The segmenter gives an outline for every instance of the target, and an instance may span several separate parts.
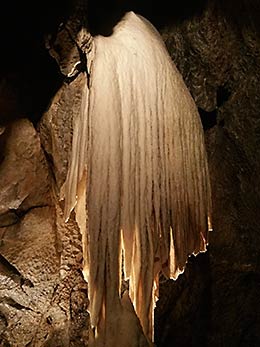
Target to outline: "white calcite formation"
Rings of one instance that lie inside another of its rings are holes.
[[[180,74],[172,61],[158,32],[146,19],[129,11],[116,26],[111,37],[100,36],[93,37],[92,48],[88,56],[88,75],[82,93],[81,112],[74,121],[72,151],[67,177],[60,196],[65,199],[65,218],[69,219],[71,211],[75,209],[76,219],[82,234],[84,265],[83,273],[89,287],[89,309],[93,333],[93,345],[98,346],[146,346],[153,340],[153,312],[158,293],[158,280],[160,272],[175,280],[183,272],[189,255],[206,251],[211,210],[210,188],[203,130],[196,106]],[[129,298],[121,299],[121,273],[123,263],[124,278],[129,280]],[[145,338],[137,343],[131,343],[135,328],[140,322]],[[134,320],[134,311],[139,319]],[[132,302],[134,310],[129,308]]]

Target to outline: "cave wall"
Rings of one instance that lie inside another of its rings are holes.
[[[258,346],[260,342],[260,300],[258,294],[260,288],[259,265],[259,252],[260,248],[258,216],[260,211],[259,188],[260,181],[258,172],[260,168],[259,131],[259,107],[260,47],[257,11],[247,3],[237,3],[237,8],[232,10],[229,5],[217,2],[208,4],[202,13],[177,25],[169,25],[161,31],[173,59],[182,73],[199,109],[204,127],[210,167],[213,197],[213,231],[210,236],[208,254],[202,256],[197,260],[192,259],[188,270],[177,284],[167,282],[166,289],[169,302],[158,305],[158,315],[157,338],[159,346]]]
[[[176,282],[161,279],[160,296],[155,313],[155,341],[157,346],[260,346],[260,278],[259,271],[260,241],[258,219],[260,212],[260,179],[258,174],[260,167],[260,127],[259,108],[260,53],[259,6],[258,1],[199,1],[193,2],[185,0],[181,6],[178,2],[172,10],[168,0],[154,6],[145,2],[130,2],[127,6],[140,12],[154,23],[161,32],[172,58],[182,74],[198,107],[204,128],[209,160],[213,197],[213,231],[210,235],[210,242],[207,253],[190,258],[186,271]],[[59,187],[64,178],[68,150],[62,151],[63,144],[69,142],[71,133],[63,129],[71,129],[71,118],[78,108],[67,101],[73,99],[77,106],[77,97],[71,90],[74,82],[69,83],[57,93],[67,112],[60,120],[55,118],[55,108],[46,113],[53,97],[62,84],[63,79],[58,66],[45,48],[44,35],[55,30],[59,22],[66,17],[67,6],[60,12],[61,5],[57,1],[57,9],[48,12],[49,1],[44,8],[34,9],[35,18],[26,13],[29,8],[20,8],[14,17],[17,25],[11,26],[1,21],[4,50],[2,56],[0,83],[0,214],[0,346],[85,346],[88,339],[87,286],[81,275],[81,242],[79,232],[76,225],[65,226],[61,218],[61,211],[51,187],[54,180]],[[117,13],[107,25],[111,25],[122,12],[118,2],[114,1],[110,8]],[[100,8],[91,1],[92,11],[101,12]],[[43,13],[40,22],[35,19],[40,16],[39,11]],[[17,43],[12,39],[16,35]]]

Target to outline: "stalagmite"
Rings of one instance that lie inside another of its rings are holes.
[[[120,297],[121,270],[123,254],[124,277],[129,280],[129,296],[147,341],[153,341],[153,312],[158,290],[158,277],[161,272],[170,278],[176,279],[183,271],[189,255],[206,251],[211,207],[210,187],[203,132],[196,106],[180,74],[173,63],[158,32],[146,19],[129,11],[116,26],[111,37],[93,36],[92,47],[87,57],[89,74],[82,92],[81,111],[74,123],[72,151],[67,178],[63,187],[61,197],[65,199],[65,218],[69,219],[71,211],[75,208],[76,218],[82,234],[84,265],[83,273],[89,285],[90,314],[95,346],[125,346],[117,326],[116,319],[123,320],[122,315],[126,308]]]

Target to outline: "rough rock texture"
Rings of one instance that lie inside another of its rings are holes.
[[[259,96],[260,60],[259,0],[220,1],[216,2],[192,1],[185,0],[189,13],[185,15],[187,10],[172,12],[166,8],[167,1],[159,5],[166,10],[157,12],[152,9],[150,3],[142,6],[143,14],[149,13],[155,24],[158,24],[174,61],[179,68],[198,106],[204,126],[209,157],[213,194],[214,230],[211,234],[208,252],[190,260],[185,272],[176,282],[161,280],[160,299],[157,304],[155,334],[157,346],[208,346],[212,347],[227,346],[255,347],[260,345],[260,269],[259,265],[260,249],[259,211],[260,185],[259,171],[260,167],[260,123],[259,118],[260,100]],[[52,60],[46,58],[43,40],[38,44],[43,28],[32,38],[30,25],[38,30],[38,22],[31,23],[25,9],[15,28],[9,28],[12,34],[3,34],[8,47],[2,55],[0,90],[0,124],[13,122],[0,131],[0,346],[10,347],[41,346],[57,347],[62,346],[84,347],[88,339],[87,288],[81,274],[81,239],[75,224],[65,226],[61,219],[61,209],[50,187],[55,179],[58,188],[65,177],[71,132],[63,132],[64,127],[70,130],[72,111],[70,97],[77,103],[77,96],[70,95],[73,81],[58,92],[67,111],[62,119],[56,119],[54,109],[44,116],[38,131],[41,135],[41,145],[37,132],[28,120],[13,121],[13,117],[28,115],[36,122],[53,90],[60,82],[59,70]],[[18,48],[13,42],[14,35],[21,39]],[[167,13],[167,26],[161,13]],[[17,50],[24,52],[21,56],[16,55]],[[24,25],[24,36],[20,34]]]
[[[2,136],[2,160],[0,168],[0,262],[0,346],[75,346],[84,346],[87,340],[86,331],[88,316],[86,309],[88,304],[87,295],[87,287],[80,272],[81,262],[81,238],[75,225],[64,226],[59,206],[53,205],[50,186],[51,182],[48,165],[40,141],[39,136],[31,123],[27,120],[21,119],[6,128]]]
[[[259,90],[260,68],[260,37],[253,16],[258,16],[240,2],[238,12],[246,18],[250,17],[251,21],[246,23],[234,13],[229,17],[228,7],[224,8],[224,4],[210,4],[201,15],[185,21],[178,25],[165,27],[162,33],[173,58],[183,75],[199,108],[205,128],[205,133],[208,150],[213,194],[213,227],[208,254],[192,261],[183,277],[176,283],[169,283],[161,286],[161,299],[158,304],[156,333],[158,346],[260,346],[260,301],[258,293],[260,288],[260,269],[259,265],[260,245],[259,215],[260,211],[260,180],[259,176],[260,164],[260,122],[259,113],[260,105]]]
[[[53,99],[51,105],[48,110],[43,116],[38,128],[41,139],[41,142],[44,148],[52,172],[55,183],[53,186],[57,188],[57,195],[66,178],[69,158],[71,150],[73,118],[80,111],[81,96],[84,79],[82,75],[79,75],[77,79],[68,84],[64,83]]]

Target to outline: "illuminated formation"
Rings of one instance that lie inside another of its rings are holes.
[[[84,265],[84,276],[89,286],[89,310],[95,346],[127,346],[127,344],[117,342],[125,328],[118,328],[119,320],[123,321],[121,293],[121,271],[123,258],[124,277],[129,280],[129,295],[147,341],[153,341],[153,313],[158,290],[158,277],[161,272],[175,280],[183,271],[189,255],[206,251],[211,204],[209,179],[203,133],[196,106],[180,74],[173,63],[158,32],[146,19],[129,12],[114,29],[113,35],[109,37],[99,36],[94,37],[91,51],[88,57],[90,80],[86,81],[82,96],[81,112],[74,122],[73,144],[69,170],[62,194],[65,199],[65,219],[69,218],[71,210],[75,209],[76,219],[82,233]]]

